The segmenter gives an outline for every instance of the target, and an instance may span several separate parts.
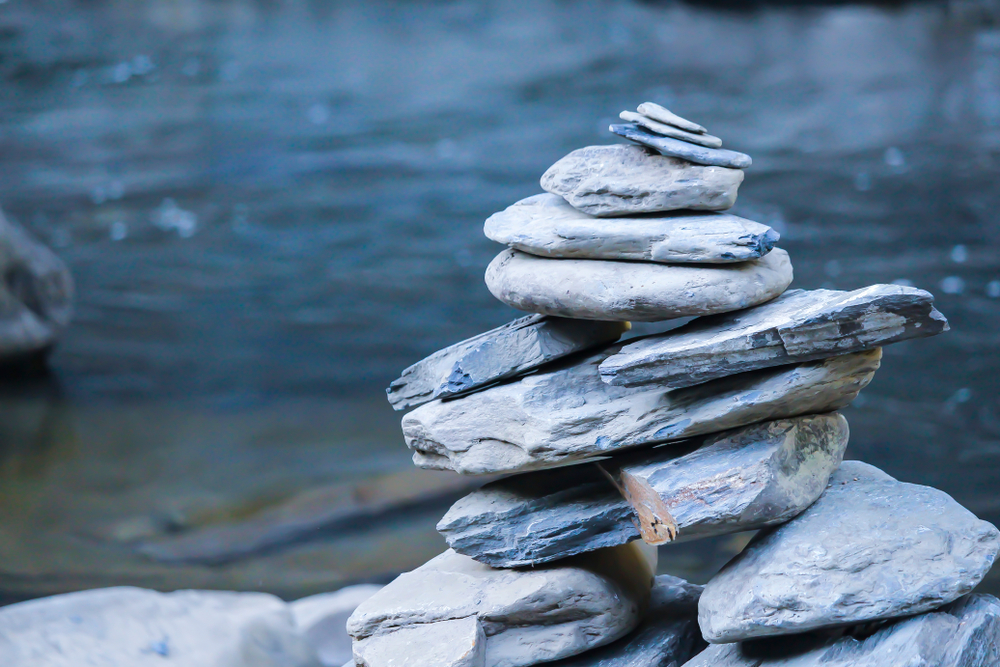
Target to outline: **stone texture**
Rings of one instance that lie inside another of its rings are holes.
[[[533,315],[518,319],[492,330],[443,349],[407,368],[387,389],[388,400],[396,410],[408,409],[438,398],[457,396],[531,370],[553,360],[587,349],[616,341],[627,328],[620,323],[571,320]]]
[[[944,492],[928,487],[898,482],[872,466],[848,461],[832,476],[829,488],[809,509],[785,525],[761,533],[708,583],[699,605],[699,621],[704,636],[711,643],[726,643],[768,636],[799,633],[820,628],[857,624],[915,614],[935,609],[970,592],[992,566],[1000,544],[1000,534],[994,526],[975,517]]]
[[[361,584],[346,587],[334,592],[319,594],[297,600],[289,605],[296,626],[302,634],[323,667],[339,667],[348,661],[353,665],[352,641],[346,630],[346,621],[359,605],[380,590],[383,586],[372,584]]]
[[[723,149],[700,146],[684,141],[651,133],[633,124],[611,124],[608,129],[613,133],[653,149],[665,156],[677,158],[698,165],[714,166],[735,169],[744,169],[750,167],[752,163],[750,156],[739,152]]]
[[[690,667],[995,667],[1000,664],[1000,601],[989,595],[970,595],[936,611],[886,624],[873,633],[864,631],[864,626],[854,629],[857,636],[819,632],[740,643],[711,646],[685,665]]]
[[[474,394],[457,401],[427,403],[404,417],[402,425],[407,444],[414,452],[413,460],[419,467],[450,469],[469,474],[522,471],[546,468],[607,455],[627,448],[668,442],[763,421],[836,410],[850,403],[876,372],[882,354],[880,349],[831,358],[827,360],[736,375],[689,388],[669,392],[656,388],[613,387],[602,382],[597,368],[601,361],[619,348],[615,346],[599,354]]]
[[[667,575],[657,576],[651,594],[650,606],[639,627],[628,635],[610,644],[583,654],[547,664],[553,667],[668,667],[681,665],[705,646],[697,625],[697,602],[702,587],[691,584],[681,579]]]
[[[651,102],[646,102],[639,105],[637,109],[638,113],[654,120],[674,126],[692,133],[701,134],[707,133],[707,129],[702,126],[679,116],[671,112],[661,105]]]
[[[0,664],[4,667],[75,667],[79,665],[105,665],[111,667],[317,667],[319,663],[294,623],[289,607],[277,597],[265,594],[204,591],[181,591],[167,594],[125,587],[93,590],[44,598],[0,608]]]
[[[47,248],[30,237],[21,227],[10,221],[0,211],[0,338],[0,364],[19,363],[50,349],[68,324],[72,316],[73,282],[66,265]]]
[[[733,263],[750,261],[771,252],[780,235],[768,226],[726,213],[678,213],[653,217],[613,218],[596,218],[574,208],[563,198],[547,193],[527,198],[490,217],[485,224],[485,235],[491,239],[532,255],[557,258],[649,261],[669,264],[690,263]]]
[[[387,634],[370,637],[355,643],[354,665],[358,667],[485,667],[486,637],[482,626],[476,615],[464,618],[402,628]]]
[[[619,114],[621,119],[640,126],[653,133],[711,148],[718,148],[722,146],[721,139],[707,134],[691,133],[667,124],[662,123],[635,112],[624,111]]]
[[[689,266],[639,262],[539,258],[516,250],[508,249],[499,254],[487,268],[485,279],[488,289],[499,300],[517,309],[538,313],[578,319],[621,321],[651,321],[728,312],[763,303],[780,295],[792,281],[793,270],[786,251],[777,248],[758,260],[737,264]]]
[[[791,290],[771,301],[748,310],[700,319],[664,334],[644,338],[628,345],[601,364],[600,371],[605,381],[613,385],[636,386],[655,383],[660,387],[679,388],[746,371],[845,354],[914,338],[932,336],[949,329],[947,319],[934,308],[932,294],[916,288],[894,285],[874,285],[850,292],[823,290]]]
[[[417,632],[433,632],[436,624],[470,618],[477,619],[485,634],[485,667],[518,667],[575,655],[619,639],[637,626],[648,605],[653,569],[638,547],[628,545],[594,552],[531,570],[501,570],[486,566],[450,550],[409,573],[403,574],[357,608],[346,628],[355,640],[355,660],[373,644],[394,641],[390,636],[408,629],[407,641],[417,642]],[[367,667],[380,667],[390,662],[370,662]]]
[[[598,217],[629,215],[684,209],[715,211],[728,209],[735,203],[738,189],[744,175],[741,170],[696,165],[686,160],[663,156],[651,149],[633,145],[618,144],[606,146],[592,146],[575,150],[552,165],[541,177],[541,187],[546,191],[563,197],[577,209]]]
[[[494,482],[456,502],[437,526],[453,549],[497,568],[533,565],[608,546],[622,544],[641,537],[651,544],[678,542],[748,530],[784,522],[804,511],[825,490],[829,477],[841,461],[848,442],[848,425],[842,415],[831,413],[756,424],[680,445],[616,456],[599,464],[629,495],[632,506],[595,465],[581,465],[514,476]]]

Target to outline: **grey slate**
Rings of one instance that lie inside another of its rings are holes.
[[[588,349],[616,341],[627,328],[620,323],[578,320],[532,315],[517,319],[502,326],[445,348],[407,368],[386,390],[388,399],[395,410],[405,410],[439,398],[454,397],[534,369],[556,359]]]
[[[637,107],[637,112],[656,121],[668,124],[693,133],[702,134],[708,133],[706,128],[698,124],[683,118],[672,112],[660,105],[652,102],[644,102]]]
[[[888,619],[930,611],[969,593],[989,571],[1000,547],[1000,534],[994,526],[975,517],[944,492],[928,487],[898,482],[872,466],[848,461],[832,476],[828,490],[806,511],[782,526],[762,532],[708,583],[699,605],[699,621],[704,636],[710,643],[725,643]]]
[[[962,598],[935,611],[885,624],[872,633],[862,626],[846,634],[819,632],[740,643],[713,645],[686,663],[684,667],[997,667],[1000,663],[1000,602],[994,596],[974,594]]]
[[[830,474],[839,466],[848,442],[848,424],[841,415],[834,413],[760,423],[676,445],[616,456],[599,464],[621,484],[626,476],[653,489],[669,516],[673,534],[658,543],[679,542],[755,529],[784,522],[802,512],[825,490]],[[456,502],[439,522],[438,528],[453,549],[496,568],[533,565],[641,538],[633,508],[595,465],[578,465],[509,477],[487,485]]]
[[[695,164],[723,167],[735,169],[744,169],[750,167],[752,163],[751,157],[743,153],[725,149],[700,146],[676,139],[651,133],[633,124],[613,124],[608,127],[611,132],[630,140],[654,149],[666,156],[682,159]]]
[[[711,148],[719,148],[723,145],[721,139],[704,133],[694,133],[686,131],[669,124],[662,123],[637,112],[624,111],[618,116],[623,120],[640,126],[656,134]]]
[[[875,285],[850,292],[826,290],[791,290],[764,304],[729,314],[700,318],[667,333],[644,338],[624,346],[621,351],[601,364],[600,371],[604,381],[614,385],[635,386],[650,384],[672,388],[686,387],[740,372],[845,354],[914,338],[933,336],[949,329],[946,318],[934,308],[932,294],[916,288],[896,285]]]

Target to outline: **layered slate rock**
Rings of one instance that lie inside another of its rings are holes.
[[[697,625],[697,601],[703,588],[667,574],[656,577],[652,591],[649,609],[638,628],[618,641],[580,655],[547,664],[553,667],[665,667],[681,665],[694,655],[701,651],[705,645]]]
[[[850,292],[826,290],[792,290],[767,303],[745,311],[700,319],[672,331],[633,342],[601,364],[600,371],[605,381],[613,385],[636,386],[651,384],[672,388],[686,387],[740,372],[845,354],[910,339],[936,335],[949,329],[946,318],[933,306],[933,296],[924,290],[898,285],[875,285]]]
[[[492,330],[443,349],[407,368],[387,389],[388,400],[396,410],[408,409],[438,398],[454,397],[531,370],[559,358],[616,341],[627,328],[622,324],[613,322],[583,321],[533,315],[518,319]]]
[[[482,625],[476,615],[465,618],[403,628],[383,636],[372,638],[356,643],[353,662],[348,664],[359,667],[484,667],[486,658],[486,638]]]
[[[418,633],[436,633],[436,625],[471,618],[481,625],[485,638],[485,667],[518,667],[575,655],[619,639],[638,625],[648,605],[653,576],[649,562],[634,544],[590,553],[549,566],[526,570],[498,570],[450,550],[409,573],[403,574],[361,605],[348,621],[347,629],[354,639],[355,660],[366,659],[368,667],[388,667],[389,663],[372,661],[376,655],[390,655],[378,646],[398,646],[400,632],[406,631],[409,642],[423,642]],[[408,664],[433,666],[439,663],[417,661]]]
[[[878,369],[881,349],[831,358],[827,360],[737,375],[681,390],[613,387],[601,381],[597,366],[619,348],[615,346],[586,360],[564,364],[556,370],[525,377],[518,381],[493,387],[456,401],[428,403],[405,416],[401,424],[407,444],[414,452],[413,460],[419,467],[454,470],[468,474],[528,471],[604,456],[627,448],[668,442],[763,421],[836,410],[850,403]]]
[[[4,277],[0,282],[0,365],[21,363],[46,352],[53,347],[71,319],[74,289],[71,276],[65,264],[45,246],[32,239],[21,227],[10,221],[0,211],[0,274]]]
[[[499,254],[487,268],[485,279],[488,289],[499,300],[517,309],[538,313],[578,319],[618,321],[652,321],[729,312],[763,303],[780,295],[792,281],[793,271],[786,252],[777,248],[760,259],[736,264],[691,266],[638,262],[566,259],[555,261],[508,249]]]
[[[991,667],[1000,664],[1000,601],[990,595],[969,595],[936,611],[886,624],[873,633],[861,632],[858,636],[818,632],[755,641],[711,646],[685,665],[685,667],[889,667],[896,666],[917,667]]]
[[[742,170],[696,165],[682,159],[667,157],[641,146],[620,144],[605,146],[591,146],[574,151],[553,164],[542,176],[541,185],[544,190],[563,197],[577,209],[598,217],[629,215],[676,210],[718,211],[732,207],[736,200],[738,188],[744,177]]]
[[[682,446],[656,448],[603,461],[597,465],[582,465],[518,475],[494,482],[456,502],[437,526],[453,549],[495,567],[513,567],[537,564],[604,547],[626,543],[641,536],[649,544],[666,544],[754,529],[785,522],[802,512],[823,493],[831,474],[840,463],[848,442],[848,424],[841,415],[834,413],[761,423],[695,440]]]
[[[694,133],[686,131],[671,125],[665,124],[635,112],[624,111],[619,114],[621,119],[638,125],[653,133],[711,148],[718,148],[722,146],[722,141],[717,137],[702,133]]]
[[[689,132],[699,134],[707,134],[707,128],[681,117],[658,104],[651,102],[647,102],[640,104],[637,108],[637,112],[653,120],[670,125]]]
[[[940,490],[897,481],[870,465],[848,461],[832,476],[828,490],[809,509],[785,525],[761,533],[707,585],[699,606],[699,621],[705,638],[712,643],[726,643],[770,636],[799,633],[821,628],[858,624],[916,614],[935,609],[970,592],[990,569],[1000,547],[1000,532],[988,522],[981,521]]]
[[[580,259],[633,260],[663,263],[733,263],[754,260],[770,252],[779,238],[779,233],[765,225],[726,213],[678,213],[653,217],[597,218],[575,209],[561,197],[547,193],[527,198],[490,217],[485,224],[485,235],[491,239],[530,254],[544,257]]]
[[[380,590],[383,586],[372,584],[360,584],[346,587],[336,591],[314,595],[294,601],[288,605],[296,626],[314,652],[323,667],[341,667],[346,663],[353,660],[352,641],[346,630],[346,621],[360,604]]]
[[[658,151],[662,155],[680,159],[698,165],[714,166],[732,169],[744,169],[751,166],[752,160],[749,155],[731,150],[701,146],[684,141],[646,131],[634,124],[611,124],[608,129],[613,133]]]

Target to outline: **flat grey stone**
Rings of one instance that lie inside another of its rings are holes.
[[[703,134],[707,132],[706,128],[681,117],[671,112],[662,106],[652,102],[646,102],[639,105],[637,109],[638,113],[657,121],[668,124],[693,133],[699,134]]]
[[[547,664],[551,667],[668,667],[681,665],[704,647],[697,624],[697,601],[702,588],[667,574],[656,577],[651,594],[650,607],[638,628],[628,635],[612,643],[576,656]]]
[[[619,639],[637,626],[648,605],[653,576],[651,564],[635,544],[590,553],[547,566],[526,570],[504,570],[491,568],[450,550],[411,572],[402,575],[359,606],[346,627],[355,641],[355,662],[372,644],[387,642],[393,634],[412,628],[406,639],[416,643],[418,632],[432,632],[439,623],[475,617],[485,634],[485,667],[517,667],[572,656]],[[388,662],[368,662],[368,667],[388,667]]]
[[[944,492],[928,487],[898,482],[869,465],[848,461],[832,476],[829,488],[810,508],[785,525],[759,533],[753,541],[709,582],[699,604],[699,621],[704,636],[710,643],[726,643],[768,636],[799,633],[821,628],[863,623],[931,611],[970,592],[990,569],[1000,547],[1000,534],[994,526],[975,517]]]
[[[836,410],[850,403],[878,369],[881,349],[831,358],[827,360],[742,374],[679,390],[613,387],[602,382],[597,368],[601,361],[619,348],[615,346],[590,358],[561,365],[558,369],[525,377],[518,381],[493,387],[455,401],[437,401],[421,406],[403,418],[402,425],[407,445],[414,451],[413,460],[420,467],[454,470],[471,475],[549,468],[608,455],[627,448],[670,442],[763,421]]]
[[[4,667],[62,667],[92,665],[117,667],[318,667],[317,659],[296,626],[287,604],[270,594],[208,591],[180,591],[166,594],[137,588],[121,587],[85,591],[38,599],[0,608],[0,664]]]
[[[711,148],[718,148],[722,146],[722,140],[711,135],[687,132],[671,125],[665,124],[635,112],[624,111],[619,114],[621,119],[638,125],[654,133],[695,144]]]
[[[777,248],[759,259],[738,264],[712,265],[669,265],[661,263],[541,258],[507,248],[488,265],[485,278],[488,289],[499,300],[519,310],[571,318],[616,321],[653,321],[726,312],[743,309],[771,300],[781,294],[793,280],[793,270],[786,251]]]
[[[633,124],[611,124],[608,129],[613,133],[635,142],[654,149],[663,155],[681,159],[697,165],[715,166],[733,169],[744,169],[750,167],[752,163],[750,156],[739,152],[718,148],[709,148],[693,144],[668,137],[661,136],[648,132]]]
[[[378,635],[356,642],[354,646],[354,664],[358,667],[485,667],[486,637],[482,626],[476,615],[464,618],[408,627],[383,635]]]
[[[744,177],[742,170],[697,165],[683,159],[667,157],[651,149],[629,144],[591,146],[573,151],[552,165],[541,177],[540,186],[546,191],[563,197],[575,208],[598,217],[630,215],[676,210],[699,210],[716,211],[731,208],[736,200],[738,188]]]
[[[74,288],[71,276],[65,264],[45,246],[36,241],[18,225],[8,220],[0,213],[0,274],[5,278],[0,281],[0,364],[15,363],[45,352],[53,346],[71,319]]]
[[[749,530],[785,522],[802,512],[824,492],[830,476],[840,463],[848,442],[848,424],[840,414],[834,413],[760,423],[678,445],[617,456],[598,464],[618,481],[631,501],[631,505],[595,465],[580,465],[513,476],[489,484],[456,502],[436,526],[453,549],[495,567],[533,565],[604,547],[626,543],[641,536],[649,544],[679,542]]]
[[[574,208],[562,197],[547,193],[523,199],[486,220],[484,232],[490,239],[536,256],[557,258],[649,261],[669,264],[686,263],[737,263],[756,259],[770,252],[780,235],[768,226],[726,213],[677,213],[653,217],[613,218],[596,218]]]
[[[600,371],[605,381],[613,385],[636,386],[655,383],[667,388],[679,388],[746,371],[845,354],[914,338],[933,336],[949,329],[946,318],[933,306],[933,296],[924,290],[896,285],[875,285],[850,292],[825,290],[792,290],[765,304],[743,311],[699,319],[664,334],[644,338],[623,347],[621,351],[601,364]]]
[[[339,667],[346,662],[353,664],[352,641],[346,630],[346,621],[360,604],[380,590],[383,586],[372,584],[360,584],[346,587],[336,591],[314,595],[294,601],[289,605],[295,624],[318,658],[322,667]]]
[[[553,360],[581,351],[616,341],[626,329],[621,323],[586,321],[532,315],[520,318],[490,331],[445,348],[407,368],[387,389],[388,400],[396,410],[408,409],[438,398],[454,397],[531,370]]]
[[[1000,664],[1000,601],[990,595],[970,595],[932,612],[886,624],[873,633],[860,631],[857,636],[819,632],[740,643],[711,646],[685,665],[690,667],[995,667]]]

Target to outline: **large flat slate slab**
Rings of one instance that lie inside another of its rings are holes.
[[[534,369],[556,359],[588,349],[616,341],[627,328],[622,324],[615,322],[589,321],[533,315],[517,319],[500,327],[440,350],[404,370],[399,378],[391,383],[387,391],[388,400],[396,410],[408,409],[438,398],[454,397]]]
[[[494,567],[512,567],[537,564],[604,547],[626,543],[641,537],[650,544],[665,544],[756,529],[786,521],[804,511],[825,490],[829,477],[841,462],[849,434],[847,422],[838,412],[760,423],[678,445],[617,456],[600,463],[630,497],[631,505],[595,465],[579,465],[518,475],[489,484],[456,502],[437,525],[452,548]]]
[[[924,290],[898,285],[874,285],[850,292],[827,290],[789,290],[774,300],[744,311],[702,318],[664,334],[648,337],[629,344],[601,364],[600,371],[605,381],[613,385],[636,386],[651,384],[673,388],[686,387],[740,372],[845,354],[910,339],[936,335],[949,329],[948,321],[933,305],[933,296]]]
[[[899,482],[870,465],[846,461],[831,479],[829,488],[810,508],[783,526],[762,532],[708,583],[699,605],[699,621],[704,636],[710,643],[725,643],[894,618],[933,610],[970,592],[990,569],[1000,547],[1000,532],[988,522],[981,521],[943,492],[929,487]]]
[[[780,295],[793,280],[793,270],[786,251],[776,249],[756,260],[736,264],[694,265],[671,265],[647,262],[638,262],[542,258],[507,248],[488,265],[485,278],[488,289],[499,300],[519,310],[578,319],[618,321],[658,321],[675,318],[715,314],[747,308],[770,300]]]
[[[1000,664],[1000,601],[989,595],[969,595],[935,611],[889,623],[873,632],[857,632],[858,636],[823,633],[819,632],[740,643],[713,645],[684,665],[689,667],[994,667]]]
[[[749,155],[725,149],[705,147],[667,136],[656,134],[634,124],[611,124],[608,129],[613,133],[654,149],[666,156],[682,159],[697,165],[715,166],[736,169],[744,169],[752,166],[752,160]]]
[[[697,263],[723,264],[750,261],[771,252],[780,235],[768,226],[726,213],[695,213],[687,212],[638,217],[598,218],[575,209],[562,197],[546,193],[524,199],[487,219],[484,228],[486,237],[535,256],[559,258],[649,261],[670,264]]]
[[[607,455],[633,447],[663,443],[730,429],[758,422],[835,410],[849,404],[878,369],[881,349],[835,357],[827,360],[742,374],[679,390],[615,387],[603,383],[597,366],[619,347],[615,346],[581,361],[574,359],[549,372],[533,375],[452,401],[436,401],[422,406],[403,417],[402,426],[407,445],[414,451],[413,461],[420,467],[455,470],[467,474],[514,472],[548,468]]]
[[[346,625],[354,640],[355,661],[364,656],[369,667],[389,667],[391,654],[381,646],[399,646],[399,633],[406,632],[405,640],[422,645],[421,633],[432,633],[438,638],[437,625],[472,618],[481,625],[485,639],[483,667],[520,667],[575,655],[619,639],[638,626],[648,605],[654,575],[650,563],[635,544],[595,552],[531,570],[504,570],[492,568],[449,550],[417,569],[399,577],[360,605]],[[462,631],[467,651],[457,651],[458,656],[475,653],[475,633]],[[419,661],[407,664],[432,666],[439,663]]]
[[[565,198],[572,206],[591,215],[605,217],[679,210],[716,211],[731,208],[736,200],[738,188],[744,177],[742,170],[721,167],[696,165],[682,159],[663,156],[650,148],[625,144],[590,146],[573,151],[552,165],[542,176],[540,183],[544,190]]]

